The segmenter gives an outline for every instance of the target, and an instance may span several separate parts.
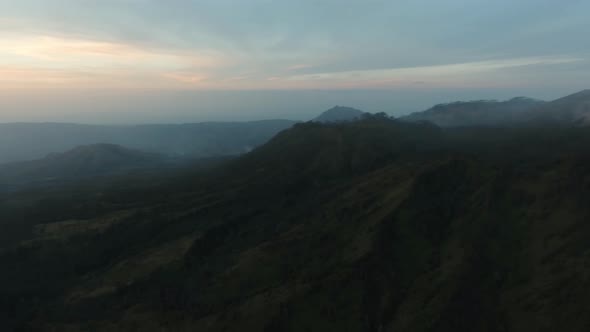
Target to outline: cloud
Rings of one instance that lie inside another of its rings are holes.
[[[344,80],[348,79],[359,80],[382,79],[391,79],[400,78],[407,79],[412,78],[415,80],[438,77],[460,76],[468,74],[474,74],[515,67],[542,65],[566,64],[581,61],[584,59],[565,56],[561,57],[536,57],[496,60],[443,65],[401,68],[349,71],[326,73],[318,73],[303,75],[299,75],[287,77],[290,80]]]
[[[167,73],[163,75],[163,76],[171,79],[178,82],[183,83],[189,84],[193,85],[204,81],[208,78],[207,77],[198,73],[188,72],[170,72],[172,73]]]
[[[365,0],[302,0],[298,1],[238,0],[163,1],[157,0],[113,0],[91,1],[69,0],[21,0],[17,2],[0,2],[0,66],[39,71],[39,75],[71,77],[81,75],[78,79],[96,86],[114,84],[118,86],[145,85],[165,88],[264,89],[414,86],[417,80],[424,87],[469,82],[473,84],[504,84],[534,73],[525,71],[543,67],[545,77],[561,77],[563,85],[568,77],[559,74],[572,60],[590,57],[590,47],[584,41],[590,24],[583,14],[590,10],[590,3],[578,0],[567,1],[557,6],[550,0],[499,0],[492,3],[486,0],[450,0],[443,2],[428,0]],[[587,63],[576,72],[590,73]],[[519,74],[510,75],[501,71],[518,69]],[[143,82],[147,77],[158,82]]]
[[[310,64],[295,64],[288,67],[287,68],[288,71],[298,71],[298,70],[311,68],[314,66]]]
[[[39,64],[48,63],[62,63],[66,65],[73,66],[87,62],[91,64],[97,64],[107,63],[115,66],[119,65],[155,67],[174,67],[191,66],[212,67],[219,66],[223,61],[221,55],[186,51],[154,49],[146,48],[130,44],[108,42],[97,40],[64,38],[44,35],[33,36],[3,37],[0,41],[0,52],[3,56],[2,61],[6,62],[13,58],[19,57],[23,62],[27,60],[37,60]]]
[[[468,62],[464,63],[415,67],[363,70],[328,72],[279,76],[274,76],[268,79],[273,81],[273,85],[266,88],[322,88],[326,89],[337,88],[364,88],[405,87],[414,85],[419,81],[421,86],[430,87],[442,87],[463,86],[476,83],[482,86],[496,86],[506,82],[498,78],[516,68],[525,68],[532,67],[536,70],[553,66],[566,65],[584,62],[582,58],[566,56],[553,56],[549,57],[534,57]]]
[[[39,35],[41,36],[6,36],[0,39],[0,64],[1,72],[0,81],[9,86],[11,82],[21,85],[28,81],[32,85],[39,85],[43,83],[63,85],[84,83],[93,86],[129,86],[131,82],[152,86],[171,87],[167,78],[179,83],[194,83],[204,79],[205,75],[199,72],[206,72],[224,65],[228,62],[222,55],[211,52],[195,52],[184,50],[167,50],[148,48],[135,45],[94,40],[57,37],[55,36]],[[140,82],[140,78],[149,78],[155,80],[149,84]]]

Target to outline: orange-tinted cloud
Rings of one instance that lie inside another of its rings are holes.
[[[358,70],[297,74],[299,70],[313,68],[311,64],[295,62],[289,66],[275,67],[275,69],[253,68],[252,74],[242,75],[249,67],[247,61],[240,63],[239,58],[232,58],[219,52],[153,48],[120,42],[50,36],[24,35],[4,35],[0,34],[0,88],[68,88],[91,87],[105,88],[224,89],[298,89],[379,88],[413,86],[416,81],[424,82],[421,86],[432,87],[454,87],[476,83],[480,86],[488,86],[490,82],[505,83],[511,80],[500,81],[494,74],[508,68],[572,63],[582,60],[574,57],[534,57],[472,62],[443,65],[369,70]]]
[[[0,87],[17,87],[26,88],[28,84],[37,87],[45,84],[49,87],[61,86],[66,87],[76,87],[80,86],[109,87],[133,86],[142,87],[175,87],[181,83],[191,84],[203,79],[206,75],[202,73],[224,65],[227,61],[223,56],[209,52],[194,52],[178,50],[165,50],[145,48],[127,44],[90,40],[61,38],[49,36],[29,36],[27,37],[12,37],[0,38]]]

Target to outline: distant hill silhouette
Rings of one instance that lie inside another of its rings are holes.
[[[341,122],[352,121],[360,119],[365,112],[354,108],[341,106],[336,106],[324,112],[313,120],[315,122],[329,123],[334,122]]]
[[[161,155],[126,148],[112,144],[96,144],[78,147],[63,153],[53,153],[41,159],[29,161],[16,162],[0,165],[0,186],[9,184],[14,185],[28,183],[37,183],[85,178],[102,175],[106,175],[129,170],[151,167],[164,162],[166,158]]]
[[[40,158],[50,153],[72,149],[77,146],[104,143],[116,144],[134,149],[170,155],[185,156],[198,158],[229,155],[238,155],[249,151],[267,141],[280,131],[290,127],[297,122],[286,120],[266,120],[249,122],[216,122],[187,124],[120,126],[70,124],[58,123],[26,123],[0,124],[0,164],[13,161],[20,161]]]

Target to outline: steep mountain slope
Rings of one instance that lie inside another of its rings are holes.
[[[154,167],[165,162],[166,158],[160,155],[134,150],[111,144],[94,144],[96,145],[81,146],[63,153],[53,153],[42,159],[30,161],[9,163],[0,166],[0,185],[12,185],[77,179],[110,174],[142,168]]]
[[[583,147],[564,152],[559,144],[547,146],[541,158],[515,159],[508,153],[501,164],[487,157],[487,151],[456,143],[471,137],[427,125],[388,120],[366,119],[358,122],[326,125],[311,123],[300,124],[216,172],[181,179],[166,186],[121,191],[115,187],[87,199],[103,208],[94,217],[82,216],[74,206],[34,227],[34,232],[18,246],[0,250],[0,318],[8,328],[41,331],[424,331],[585,331],[590,325],[590,318],[583,314],[590,303],[590,229],[586,221],[590,215],[585,199],[590,192],[590,163]],[[517,142],[504,145],[498,151],[522,146]],[[541,141],[540,130],[531,136]]]
[[[114,144],[150,152],[171,155],[183,155],[198,158],[217,156],[242,154],[267,141],[280,131],[292,126],[295,122],[286,120],[268,120],[264,121],[213,123],[202,123],[171,125],[111,126],[48,123],[28,123],[0,124],[0,163],[41,158],[50,153],[72,149],[77,146],[104,143]]]
[[[344,122],[358,120],[366,113],[355,108],[340,106],[336,106],[326,111],[325,111],[313,120],[315,122],[327,123],[336,122]]]
[[[553,101],[545,104],[530,111],[530,116],[535,123],[548,124],[575,125],[590,125],[590,90],[584,90],[579,92]]]
[[[527,111],[544,104],[545,102],[524,97],[518,97],[505,101],[488,101],[484,100],[480,101],[458,102],[437,105],[426,111],[413,113],[400,119],[413,122],[422,121],[427,121],[443,127],[480,126],[501,126],[521,124],[527,120]]]

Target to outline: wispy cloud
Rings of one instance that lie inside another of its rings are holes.
[[[311,68],[314,66],[310,64],[296,64],[288,67],[287,68],[288,71],[295,71],[303,69]]]
[[[397,84],[408,85],[418,81],[424,84],[430,82],[441,84],[456,82],[471,78],[485,78],[485,74],[518,67],[535,66],[545,66],[567,64],[584,61],[584,58],[565,56],[547,56],[543,57],[531,57],[495,60],[470,62],[454,64],[414,67],[367,70],[342,71],[336,72],[324,72],[309,74],[285,76],[284,81],[321,82],[328,84],[340,84],[346,82],[348,87],[355,86],[363,87],[368,84],[383,85],[393,85]]]
[[[310,74],[290,76],[286,79],[295,80],[332,80],[337,79],[341,80],[348,79],[371,79],[404,78],[412,77],[416,79],[449,75],[473,74],[515,67],[538,65],[549,65],[570,63],[584,60],[579,58],[565,56],[563,57],[537,57],[497,60],[472,62],[454,64],[416,67],[383,69],[346,71]]]
[[[338,89],[470,87],[485,88],[548,84],[577,87],[586,83],[590,68],[590,47],[584,42],[590,24],[586,17],[590,5],[589,1],[565,1],[557,6],[554,1],[522,0],[451,0],[447,1],[329,0],[270,1],[266,0],[233,1],[211,0],[190,1],[178,0],[112,0],[90,1],[68,0],[32,0],[0,1],[0,88],[59,87],[65,90],[81,87],[242,90],[255,89]]]
[[[29,82],[35,85],[44,83],[51,84],[61,84],[86,82],[96,86],[118,83],[114,86],[127,85],[125,80],[137,83],[138,78],[152,77],[163,82],[151,82],[152,86],[165,86],[170,83],[161,78],[169,78],[176,82],[193,83],[202,80],[205,75],[201,73],[223,66],[228,60],[221,55],[210,52],[194,52],[183,50],[166,50],[141,47],[130,44],[49,36],[5,36],[0,41],[0,69],[2,73],[0,81],[7,85],[11,82],[18,83]]]

